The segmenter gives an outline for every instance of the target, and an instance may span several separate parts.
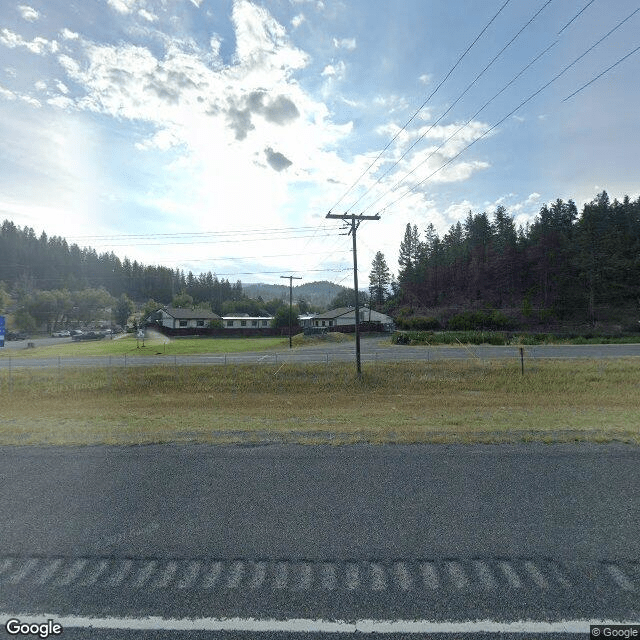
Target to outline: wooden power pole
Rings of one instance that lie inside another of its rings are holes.
[[[325,217],[331,219],[342,219],[345,223],[345,228],[349,229],[349,232],[352,236],[354,275],[355,305],[355,330],[356,352],[356,365],[358,378],[361,378],[361,360],[360,345],[359,322],[359,303],[358,280],[356,231],[362,220],[379,220],[380,218],[378,214],[370,216],[344,214],[342,215],[329,213]]]
[[[302,279],[302,277],[296,277],[291,275],[289,276],[279,276],[282,278],[288,278],[290,281],[290,301],[289,324],[289,344],[290,350],[292,347],[292,279]]]

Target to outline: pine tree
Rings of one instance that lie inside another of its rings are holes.
[[[371,303],[378,307],[382,306],[387,296],[387,290],[391,281],[390,273],[384,256],[382,252],[378,251],[375,256],[372,262],[372,268],[369,277],[369,291],[371,299]]]

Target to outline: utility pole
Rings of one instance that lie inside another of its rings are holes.
[[[290,301],[289,324],[289,344],[290,350],[292,347],[292,279],[302,279],[302,277],[296,277],[291,275],[289,276],[279,276],[282,278],[289,279],[290,283]]]
[[[325,217],[331,219],[342,219],[345,223],[345,228],[349,229],[348,234],[352,235],[354,274],[355,306],[355,330],[356,352],[356,365],[358,378],[361,378],[361,358],[360,345],[359,322],[359,303],[358,280],[356,232],[362,220],[379,220],[380,218],[378,214],[371,216],[356,215],[354,214],[350,215],[345,213],[344,215],[332,214],[329,212]]]

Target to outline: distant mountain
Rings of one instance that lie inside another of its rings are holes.
[[[303,300],[313,305],[326,308],[335,297],[339,293],[346,288],[327,281],[319,281],[293,286],[293,301]],[[245,295],[250,298],[256,299],[259,297],[266,301],[274,299],[280,299],[288,301],[289,297],[289,285],[273,285],[262,283],[253,284],[253,283],[242,284],[242,288]]]

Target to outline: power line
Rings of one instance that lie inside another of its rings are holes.
[[[538,89],[500,120],[471,142],[458,153],[421,181],[409,189],[398,198],[385,207],[384,210],[393,206],[428,180],[452,162],[474,144],[487,135],[515,113],[517,111],[559,78],[597,46],[619,28],[636,13],[640,10],[640,6],[620,22],[595,43],[565,67],[549,81]]]
[[[317,229],[317,226],[302,226],[300,227],[290,227],[234,230],[218,231],[188,232],[162,233],[136,234],[85,235],[83,236],[68,236],[64,239],[125,239],[173,237],[178,238],[214,236],[243,235],[250,235],[254,234],[263,235],[273,233],[286,233],[300,231],[308,231]],[[330,226],[323,226],[320,230],[331,230]]]
[[[329,212],[333,210],[360,181],[369,171],[397,138],[404,129],[414,120],[417,115],[431,99],[450,76],[459,64],[488,28],[511,0],[505,0],[502,6],[483,28],[478,35],[458,59],[445,76],[429,96],[415,112],[365,170],[331,208]]]
[[[578,17],[594,2],[594,0],[590,0],[570,21],[566,23],[558,33],[557,35],[559,35]]]
[[[391,187],[364,209],[363,213],[369,209],[394,190],[420,167],[424,164],[462,130],[468,126],[471,121],[475,118],[492,102],[500,95],[524,73],[529,68],[540,58],[552,48],[557,42],[556,40],[534,58],[499,91],[482,105],[470,118],[423,160],[401,178]]]
[[[633,54],[640,50],[640,46],[639,46],[609,67],[603,71],[591,80],[562,100],[565,102],[588,86],[594,82],[606,73],[622,62]]]
[[[347,210],[347,213],[382,180],[387,175],[396,167],[417,144],[425,138],[428,134],[454,107],[506,50],[533,21],[553,0],[547,0],[545,3],[525,24],[511,39],[475,77],[455,100],[427,129],[423,134],[419,136],[403,154],[377,179],[375,183],[368,188]]]

